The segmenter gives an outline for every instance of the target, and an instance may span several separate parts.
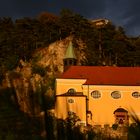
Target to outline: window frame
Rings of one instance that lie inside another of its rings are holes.
[[[70,104],[75,102],[76,101],[72,98],[68,98],[67,100],[68,104],[69,102]]]
[[[136,91],[135,91],[131,93],[131,96],[135,99],[140,99],[140,92]],[[137,94],[137,96],[135,95],[132,94]]]
[[[101,92],[98,90],[94,90],[90,93],[92,98],[95,99],[100,99],[102,96]],[[94,95],[93,96],[93,94],[94,94]]]
[[[68,94],[74,95],[76,92],[77,91],[73,88],[69,88],[67,91]]]
[[[112,91],[111,94],[111,98],[116,99],[114,100],[118,99],[121,99],[122,97],[122,95],[120,91],[116,90],[114,91]],[[114,94],[114,95],[113,96],[113,94]],[[115,96],[116,96],[116,97],[115,98]]]

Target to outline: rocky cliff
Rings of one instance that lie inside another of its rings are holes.
[[[68,45],[70,41],[72,41],[75,49],[75,52],[77,56],[78,65],[81,65],[81,61],[85,60],[85,55],[84,50],[86,46],[84,44],[81,40],[74,40],[73,37],[67,37],[66,39],[58,41],[53,43],[48,46],[38,49],[32,54],[32,58],[29,62],[25,62],[22,60],[20,60],[19,66],[15,69],[6,73],[6,77],[3,81],[2,87],[5,88],[14,88],[16,95],[16,99],[13,100],[18,102],[20,109],[21,110],[31,115],[38,114],[41,112],[42,92],[44,96],[45,94],[46,100],[47,98],[48,104],[46,105],[50,106],[48,101],[52,101],[51,98],[54,97],[54,89],[53,84],[54,86],[54,80],[58,74],[62,73],[63,71],[63,59]]]

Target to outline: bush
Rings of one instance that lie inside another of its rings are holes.
[[[45,77],[45,69],[41,66],[37,65],[33,65],[35,66],[32,66],[32,73],[38,74],[43,77],[44,75]]]
[[[118,126],[118,124],[113,124],[112,127],[113,130],[117,130]]]

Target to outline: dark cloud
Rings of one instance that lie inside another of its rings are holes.
[[[128,34],[133,35],[140,35],[139,30],[140,32],[140,13],[139,15],[140,10],[139,5],[140,5],[140,1],[138,0],[3,0],[5,1],[0,0],[0,16],[8,16],[14,18],[16,18],[36,16],[40,13],[44,11],[52,12],[53,13],[57,14],[59,13],[61,9],[66,8],[73,10],[73,11],[82,15],[89,19],[104,18],[110,19],[115,25],[119,25],[124,27]]]
[[[9,16],[14,18],[21,17],[30,16],[34,16],[42,11],[46,10],[45,7],[47,5],[47,1],[46,0],[42,0],[41,2],[37,0],[6,0],[3,2],[1,2],[0,9],[0,16]]]
[[[62,1],[57,0],[53,0],[53,1],[48,4],[50,5],[47,5],[47,8],[48,10],[53,12],[53,11],[57,12],[64,8],[72,9],[75,12],[79,13],[84,16],[87,17],[91,17],[93,15],[100,16],[105,9],[105,1],[103,0],[98,0],[94,1],[90,0],[60,0]]]
[[[139,13],[140,11],[139,4],[140,6],[140,1],[138,0],[131,0],[133,1],[127,0],[118,0],[114,1],[108,0],[107,11],[105,15],[110,19],[117,25],[123,26],[125,29],[127,33],[127,34],[132,35],[140,35],[140,17]]]

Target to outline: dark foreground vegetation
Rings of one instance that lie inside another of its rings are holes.
[[[14,94],[14,90],[10,88],[5,89],[1,90],[0,91],[0,140],[31,140],[37,138],[39,139],[37,140],[41,140],[41,134],[40,136],[41,128],[41,124],[38,118],[31,117],[20,110],[18,104],[15,100]]]

